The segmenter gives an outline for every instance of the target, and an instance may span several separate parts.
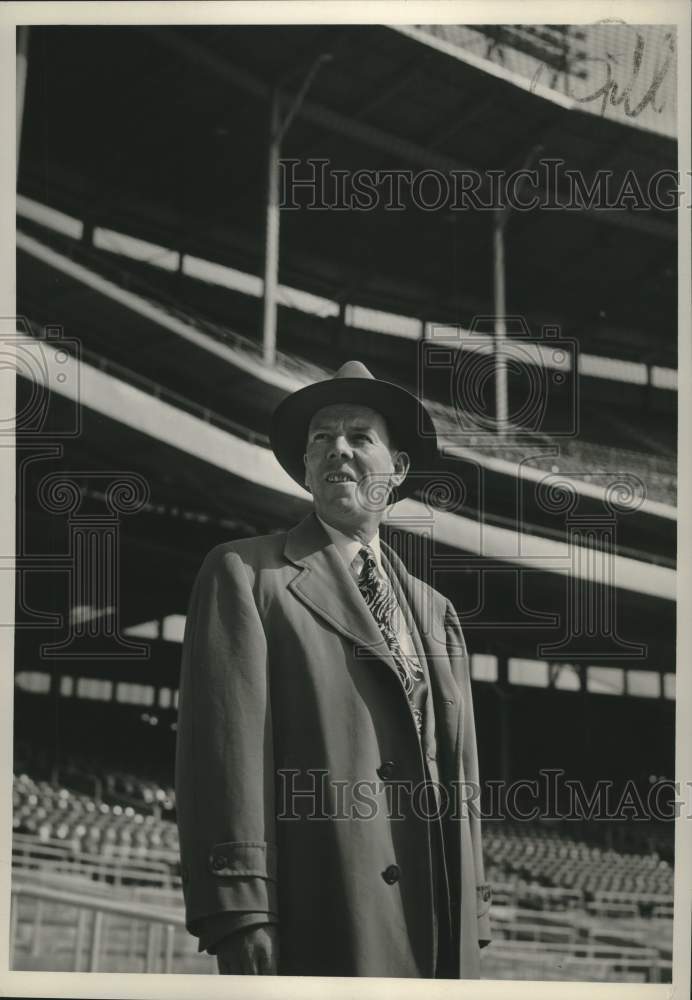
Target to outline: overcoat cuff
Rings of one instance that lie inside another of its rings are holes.
[[[198,855],[197,868],[191,872],[189,864],[183,864],[183,887],[186,903],[187,929],[195,935],[200,921],[211,915],[229,912],[251,912],[278,915],[276,852],[275,845],[260,842],[230,841],[215,844],[205,855]]]

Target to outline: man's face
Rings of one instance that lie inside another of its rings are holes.
[[[328,523],[351,533],[358,529],[365,530],[376,528],[384,512],[390,487],[398,486],[404,480],[409,464],[408,455],[392,448],[386,423],[381,414],[368,407],[355,404],[337,404],[320,409],[313,417],[309,426],[305,459],[306,485],[313,495],[316,512]]]

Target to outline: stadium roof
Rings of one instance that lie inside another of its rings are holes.
[[[670,24],[630,24],[621,19],[609,18],[590,24],[453,25],[441,24],[396,28],[425,43],[514,83],[568,108],[577,109],[672,138],[677,135],[677,106],[676,27]]]
[[[560,159],[590,184],[599,170],[610,171],[610,192],[617,192],[631,170],[643,192],[658,170],[676,170],[676,146],[672,140],[561,106],[391,29],[377,26],[308,26],[170,28],[140,27],[32,28],[18,191],[98,224],[255,273],[262,273],[267,132],[270,96],[275,85],[294,95],[317,57],[329,53],[285,138],[281,155],[290,159],[328,159],[330,169],[473,171],[516,170],[538,146],[540,157]],[[674,358],[676,341],[676,228],[674,215],[660,210],[594,209],[512,212],[507,229],[507,309],[579,333],[584,349],[598,350],[627,333],[629,348],[657,341]],[[389,309],[435,321],[465,324],[492,309],[492,212],[477,209],[387,210],[380,205],[370,211],[299,210],[282,212],[281,280],[329,298]]]

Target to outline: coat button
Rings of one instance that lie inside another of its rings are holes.
[[[391,778],[395,771],[395,763],[392,761],[384,761],[377,770],[378,776],[383,780],[387,780]]]
[[[382,877],[388,885],[392,885],[399,881],[400,875],[400,869],[396,864],[392,864],[385,869],[382,873]]]
[[[221,855],[217,855],[212,857],[212,867],[214,871],[219,871],[226,867],[227,861],[226,857]]]

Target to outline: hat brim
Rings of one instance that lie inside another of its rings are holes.
[[[415,396],[396,384],[376,379],[358,378],[337,378],[314,383],[286,397],[276,408],[272,417],[270,432],[270,443],[276,457],[288,474],[301,485],[305,485],[304,458],[310,421],[316,412],[326,406],[349,403],[367,406],[381,414],[387,423],[392,445],[408,454],[410,459],[409,471],[404,482],[390,495],[389,504],[405,498],[424,485],[424,478],[434,471],[438,456],[436,431],[432,420],[426,408]]]

